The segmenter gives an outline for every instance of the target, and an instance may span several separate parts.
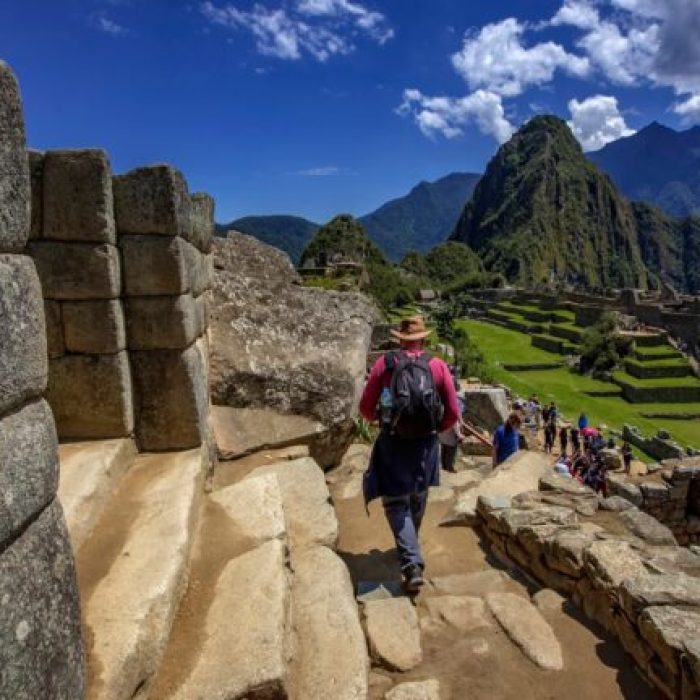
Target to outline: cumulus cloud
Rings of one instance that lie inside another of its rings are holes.
[[[680,116],[686,124],[700,124],[700,93],[693,95],[683,102],[678,103],[673,106],[673,111]]]
[[[526,27],[515,18],[509,18],[497,23],[486,25],[477,33],[467,33],[464,38],[462,49],[451,58],[454,67],[472,89],[484,88],[490,92],[509,97],[520,95],[528,86],[549,83],[557,70],[581,77],[588,74],[590,67],[588,58],[570,54],[560,45],[553,42],[543,42],[527,48],[521,41]]]
[[[593,29],[598,25],[600,20],[598,10],[587,0],[565,0],[565,2],[552,19],[550,23],[553,26],[569,25],[583,29]]]
[[[500,143],[507,141],[516,129],[506,118],[501,96],[482,89],[477,90],[473,93],[461,98],[441,97],[430,97],[415,89],[404,90],[403,101],[397,111],[403,115],[412,115],[420,129],[427,137],[434,137],[437,133],[449,139],[462,135],[464,126],[474,123],[482,133],[492,136]]]
[[[589,151],[598,150],[608,143],[623,137],[631,136],[636,132],[628,126],[619,110],[617,99],[613,96],[596,95],[580,101],[573,99],[567,104],[572,117],[568,123],[573,132],[580,142],[584,150]]]
[[[369,10],[362,5],[344,0],[298,0],[293,10],[273,8],[257,3],[248,10],[243,10],[232,4],[217,6],[208,0],[200,4],[200,11],[211,23],[234,29],[248,29],[256,39],[256,48],[261,54],[287,60],[299,60],[306,52],[322,63],[336,55],[350,54],[355,48],[351,35],[363,31],[380,44],[386,43],[393,35],[393,30],[387,26],[384,15]]]

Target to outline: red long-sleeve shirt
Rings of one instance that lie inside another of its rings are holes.
[[[440,432],[451,428],[460,418],[460,410],[452,376],[446,363],[438,358],[434,357],[429,361],[429,366],[434,379],[435,385],[444,405],[444,414],[439,428]],[[360,402],[359,409],[362,416],[369,421],[377,420],[377,405],[381,393],[384,387],[389,387],[391,382],[391,373],[386,371],[385,360],[383,355],[375,363],[371,371]],[[422,351],[402,350],[406,353],[415,357],[419,356]]]

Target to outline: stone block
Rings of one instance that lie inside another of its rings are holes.
[[[30,239],[38,239],[42,237],[43,233],[43,182],[44,152],[33,150],[29,150],[28,155],[31,189],[31,212]]]
[[[136,429],[137,440],[141,450],[187,449],[200,445],[206,438],[208,406],[208,389],[205,370],[201,355],[194,344],[184,351],[170,350],[141,351],[131,353],[132,369],[134,380],[136,413],[138,417]]]
[[[0,690],[3,698],[17,700],[47,698],[71,699],[84,697],[84,664],[80,623],[79,599],[72,552],[60,505],[54,500],[10,547],[0,554]]]
[[[134,426],[131,379],[129,368],[129,356],[123,351],[116,354],[104,355],[69,355],[50,361],[49,382],[46,397],[53,410],[60,439],[101,439],[130,436]]]
[[[42,240],[29,242],[28,251],[34,260],[41,282],[45,298],[57,300],[90,300],[119,298],[121,291],[121,279],[119,254],[117,248],[109,244],[75,243]]]
[[[197,251],[191,245],[181,238],[164,238],[166,237],[129,235],[120,237],[120,246],[123,264],[124,292],[126,296],[180,295],[189,292],[191,287],[191,278],[190,267]]]
[[[137,168],[113,179],[115,213],[117,229],[120,234],[151,234],[190,237],[192,228],[191,203],[186,181],[181,173],[173,167],[163,164],[147,167]]]
[[[109,300],[65,302],[62,305],[62,320],[65,345],[66,349],[71,352],[93,354],[114,354],[126,348],[126,336],[124,314],[121,301],[117,299]]]
[[[47,151],[44,157],[43,178],[43,238],[53,240],[110,243],[116,243],[110,163],[104,150],[96,149]]]
[[[201,253],[191,245],[188,249],[188,268],[190,276],[190,287],[191,291],[194,296],[199,296],[205,292],[208,288],[208,282],[207,259],[205,255]]]
[[[53,417],[47,403],[40,399],[0,420],[0,549],[13,537],[19,534],[28,521],[47,506],[53,500],[58,484],[58,465],[57,440]]]
[[[203,335],[209,327],[210,307],[208,295],[204,294],[194,299],[195,307],[195,324],[197,337]]]
[[[27,256],[13,255],[0,255],[0,415],[34,397],[40,396],[45,390],[47,378],[47,353],[44,314],[40,283],[31,259]]]
[[[671,606],[660,606],[646,608],[640,615],[638,624],[642,636],[656,653],[670,672],[674,675],[680,675],[680,657],[685,651],[685,642],[697,638],[700,627],[700,611],[696,610]]]
[[[632,577],[622,582],[619,592],[619,598],[621,606],[633,620],[645,608],[660,605],[673,605],[693,607],[700,607],[700,579],[681,572],[670,574],[660,574]]]
[[[677,544],[672,532],[669,528],[663,525],[655,518],[635,508],[631,508],[620,513],[619,517],[621,522],[633,533],[651,545],[673,545]]]
[[[647,576],[647,570],[640,555],[626,541],[609,539],[596,541],[589,545],[583,552],[584,569],[592,584],[598,588],[609,589],[616,589],[625,579]]]
[[[65,354],[65,345],[62,322],[61,303],[56,301],[44,300],[44,312],[46,324],[46,330],[48,357],[54,359]]]
[[[191,202],[192,226],[191,232],[187,239],[199,250],[204,253],[208,253],[211,249],[215,226],[214,216],[215,202],[211,196],[205,193],[193,193],[190,198]]]
[[[130,297],[125,300],[126,308],[126,323],[129,349],[136,350],[183,349],[192,344],[201,333],[202,322],[198,315],[198,307],[193,297],[189,294],[177,296],[142,297]]]
[[[7,64],[0,60],[0,252],[21,252],[27,242],[30,226],[30,181],[21,98],[18,84],[15,77]]]
[[[418,614],[407,597],[367,601],[363,607],[366,632],[371,653],[375,662],[391,670],[407,672],[422,662],[422,652]]]

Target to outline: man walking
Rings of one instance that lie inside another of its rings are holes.
[[[453,427],[461,416],[453,380],[448,367],[443,361],[426,353],[424,347],[425,339],[429,334],[421,315],[402,319],[400,330],[391,332],[400,341],[400,349],[389,353],[378,359],[372,369],[360,403],[360,413],[369,421],[380,420],[381,432],[374,446],[368,471],[365,475],[364,490],[366,503],[381,496],[386,517],[394,535],[406,588],[410,592],[417,592],[423,584],[424,563],[418,538],[418,534],[427,503],[428,488],[439,484],[439,449],[438,434]]]
[[[512,412],[506,421],[498,427],[494,433],[493,438],[492,463],[494,469],[519,450],[519,429],[521,426],[521,416],[516,412]]]

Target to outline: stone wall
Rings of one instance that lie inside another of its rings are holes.
[[[570,480],[552,476],[541,479],[539,492],[530,492],[511,498],[481,496],[477,504],[478,526],[500,559],[525,571],[540,583],[565,595],[590,618],[616,637],[650,683],[666,698],[696,698],[700,692],[700,647],[697,636],[700,620],[700,558],[675,544],[669,531],[649,516],[633,508],[620,513],[609,512],[596,524],[597,499],[594,493]],[[604,527],[612,521],[617,521],[613,527]]]
[[[213,200],[205,194],[189,194],[183,175],[167,165],[140,168],[114,178],[106,152],[98,150],[30,152],[33,209],[31,241],[28,250],[36,263],[43,289],[48,332],[49,380],[48,401],[54,411],[60,439],[95,439],[121,437],[135,434],[141,450],[189,449],[200,444],[205,438],[208,402],[208,350],[206,338],[212,270],[210,252],[213,229]]]
[[[61,507],[56,497],[58,478],[57,436],[51,410],[43,397],[48,377],[47,344],[41,286],[32,258],[23,253],[30,233],[30,178],[19,89],[10,69],[0,60],[0,697],[18,700],[39,698],[80,699],[85,691],[79,607],[73,556]]]
[[[700,402],[700,388],[696,386],[680,386],[672,387],[654,386],[650,387],[635,385],[620,379],[613,376],[613,382],[621,387],[624,398],[631,403],[691,403]]]
[[[664,460],[658,465],[660,472],[646,479],[631,479],[623,474],[609,474],[609,489],[611,494],[620,496],[658,520],[670,529],[680,544],[700,543],[700,457]]]

